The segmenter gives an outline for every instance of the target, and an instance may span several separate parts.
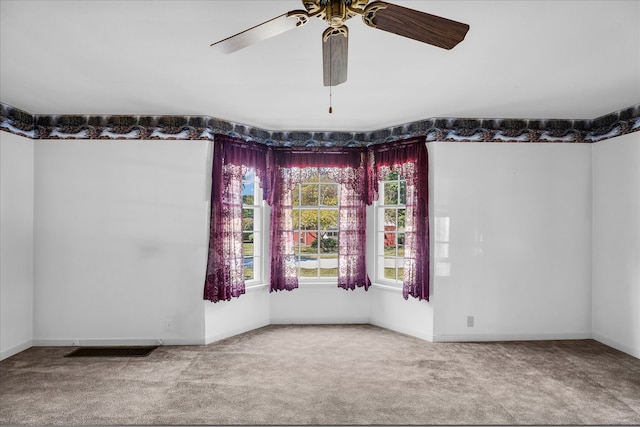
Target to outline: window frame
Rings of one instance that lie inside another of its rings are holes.
[[[404,272],[404,257],[398,255],[398,235],[405,232],[400,232],[397,227],[395,230],[387,232],[386,228],[386,217],[385,210],[392,209],[396,211],[395,215],[398,219],[398,212],[401,208],[406,214],[406,179],[400,176],[398,172],[391,171],[390,175],[396,173],[398,177],[390,180],[388,175],[377,182],[379,198],[373,203],[374,219],[374,252],[373,256],[374,260],[375,281],[380,284],[401,289],[403,285],[403,277],[398,278],[398,270],[402,269]],[[386,194],[385,190],[386,184],[398,183],[397,196],[398,203],[394,204],[385,204],[385,198]],[[385,248],[384,241],[389,233],[394,234],[395,248],[395,257],[389,257],[385,252]],[[395,262],[395,279],[387,278],[385,274],[385,260],[388,258],[393,258]],[[401,203],[402,197],[402,189],[404,186],[404,203]]]
[[[323,210],[336,212],[336,229],[327,232],[339,234],[340,196],[340,184],[337,182],[326,177],[322,177],[320,171],[318,175],[314,175],[303,181],[295,184],[291,191],[292,211],[292,219],[294,223],[293,233],[298,235],[298,240],[294,239],[294,244],[296,248],[296,257],[300,257],[301,253],[299,250],[302,233],[311,232],[317,232],[316,241],[320,238],[320,234],[323,230],[321,225],[320,214]],[[317,276],[302,276],[299,261],[296,262],[297,266],[297,277],[300,284],[314,284],[337,283],[338,279],[337,262],[338,264],[338,247],[336,243],[335,252],[328,252],[327,255],[335,255],[334,259],[336,263],[336,276],[322,276],[320,265],[316,267]],[[297,229],[295,226],[296,221],[294,217],[298,211],[300,216],[303,210],[312,210],[318,212],[318,220],[315,229],[301,229],[300,222]],[[318,185],[318,205],[302,204],[302,189],[304,185]],[[336,202],[335,205],[321,205],[320,202],[321,185],[330,185],[335,187]],[[322,254],[321,249],[317,248],[316,255],[319,261]],[[315,182],[309,179],[317,179]],[[295,192],[299,192],[296,198]],[[300,204],[295,204],[297,200]],[[335,240],[338,241],[337,235]]]
[[[253,278],[249,279],[245,278],[245,287],[248,288],[265,285],[265,257],[268,252],[268,235],[265,239],[265,233],[268,234],[269,230],[265,225],[265,210],[265,202],[263,199],[263,188],[254,168],[249,168],[243,177],[241,182],[242,188],[242,210],[249,209],[253,209],[253,271]],[[245,184],[253,184],[254,188],[253,193],[254,198],[253,205],[249,205],[245,204],[244,195]],[[252,171],[254,179],[250,180],[245,177]],[[244,239],[243,237],[243,276],[244,274]],[[258,242],[256,245],[256,234],[258,234]],[[243,230],[243,236],[246,231]]]

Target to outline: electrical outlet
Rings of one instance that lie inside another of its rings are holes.
[[[173,321],[172,319],[166,319],[165,322],[165,329],[168,331],[173,331],[174,326]]]
[[[474,316],[467,316],[467,327],[474,327]]]

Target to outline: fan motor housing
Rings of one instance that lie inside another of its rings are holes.
[[[326,21],[329,26],[336,27],[343,25],[345,21],[359,14],[363,14],[365,8],[369,0],[303,0],[302,2],[306,10],[310,14]]]
[[[326,16],[325,20],[329,25],[333,27],[337,27],[342,26],[346,18],[346,11],[347,9],[346,4],[341,1],[333,1],[328,3],[325,9]]]

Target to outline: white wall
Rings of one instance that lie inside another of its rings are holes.
[[[0,361],[32,346],[33,332],[33,260],[34,248],[33,219],[34,186],[33,179],[34,145],[30,139],[0,131],[0,279]]]
[[[270,294],[270,315],[271,323],[278,324],[290,324],[294,323],[303,324],[367,323],[369,319],[369,301],[367,293],[363,289],[347,290],[337,287],[337,284],[306,284],[302,283],[298,289],[291,291],[278,291]]]
[[[434,279],[432,301],[434,308],[434,341],[465,340],[572,338],[588,338],[591,330],[591,147],[587,144],[560,144],[446,143],[430,144],[435,176],[433,200],[434,218],[433,239],[448,240],[448,256],[436,261]],[[474,316],[474,327],[467,327],[467,316]]]
[[[34,342],[39,345],[70,345],[76,339],[82,344],[156,341],[161,338],[168,344],[203,343],[205,339],[204,311],[202,305],[202,293],[207,254],[208,230],[208,141],[88,141],[40,140],[35,142],[35,255]],[[166,319],[172,320],[174,330],[166,330]]]
[[[433,329],[434,303],[423,300],[420,301],[410,296],[408,300],[403,300],[402,289],[375,285],[369,290],[370,308],[370,323],[374,325],[406,334],[430,341],[433,341]]]
[[[392,287],[374,283],[369,292],[370,308],[370,320],[371,324],[431,341],[433,340],[433,332],[434,306],[433,301],[420,300],[410,297],[404,301],[401,287]],[[429,194],[433,196],[435,175],[434,176],[435,155],[432,144],[430,142],[427,146],[428,154],[428,164]],[[368,207],[367,214],[367,228],[370,236],[376,236],[375,211],[375,207]],[[377,245],[374,239],[369,238],[367,244],[367,265],[372,266],[376,258],[375,253]],[[430,201],[429,206],[430,228],[433,231],[434,204]],[[374,267],[370,268],[370,276],[375,283]],[[433,233],[430,233],[430,247],[433,252]],[[430,286],[430,297],[433,293],[433,279]],[[431,277],[433,278],[433,262],[431,262]]]
[[[640,358],[640,131],[613,139],[597,142],[593,147],[594,189],[593,210],[594,214],[593,233],[593,337],[604,343]]]
[[[0,131],[2,186],[1,321],[0,357],[6,357],[31,345],[58,345],[131,342],[207,343],[272,323],[369,323],[434,341],[548,338],[584,338],[593,335],[603,342],[640,357],[640,247],[639,133],[592,144],[518,144],[428,143],[430,159],[433,274],[431,302],[403,299],[399,290],[374,285],[369,292],[340,290],[334,285],[302,286],[299,290],[269,294],[266,286],[251,288],[241,298],[215,304],[201,300],[207,254],[210,145],[207,141],[33,141]],[[449,233],[442,233],[442,218],[449,218]],[[467,316],[475,316],[475,327],[466,327]],[[173,320],[174,331],[166,331],[165,319]],[[439,252],[448,244],[448,253]]]
[[[242,333],[265,326],[270,325],[269,298],[268,285],[262,285],[255,287],[250,287],[246,289],[246,293],[237,298],[232,298],[231,301],[222,301],[215,303],[204,301],[206,343],[210,343]]]

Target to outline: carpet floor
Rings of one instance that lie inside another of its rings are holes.
[[[172,425],[195,424],[221,425],[311,424],[316,425],[349,424],[412,424],[423,425],[446,424],[535,424],[539,425],[640,424],[640,360],[591,340],[476,343],[431,343],[370,325],[278,326],[272,325],[205,346],[162,346],[143,358],[64,358],[70,347],[34,347],[0,362],[0,425]]]

